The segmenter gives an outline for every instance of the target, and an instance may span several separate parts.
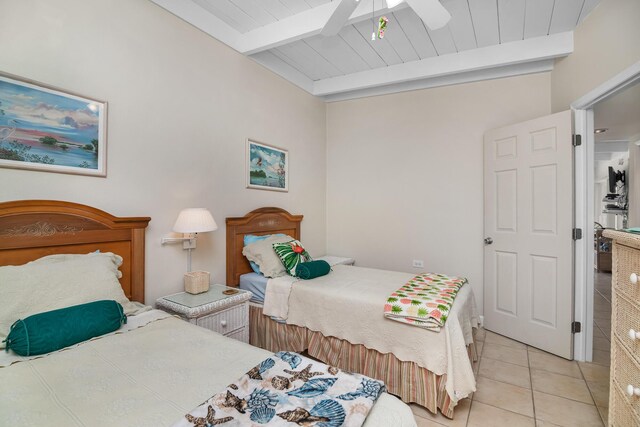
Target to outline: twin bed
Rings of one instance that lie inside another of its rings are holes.
[[[381,319],[382,304],[389,293],[403,284],[411,275],[336,265],[328,276],[292,286],[287,322],[277,322],[262,313],[263,305],[253,303],[250,310],[251,346],[189,324],[158,310],[145,311],[129,318],[129,323],[118,331],[57,352],[35,357],[19,357],[5,352],[0,359],[0,411],[8,425],[170,425],[274,352],[283,351],[307,352],[312,357],[347,371],[357,372],[384,381],[390,393],[452,418],[455,404],[476,388],[470,361],[475,357],[472,329],[477,323],[470,286],[463,286],[444,329],[437,333]],[[144,302],[144,235],[149,218],[118,218],[97,209],[73,203],[50,201],[0,202],[0,266],[19,265],[53,254],[86,254],[97,250],[122,255],[120,286],[130,301]],[[299,240],[301,217],[273,207],[250,212],[243,218],[227,218],[227,279],[230,286],[239,285],[241,276],[252,270],[242,254],[244,234],[287,234]],[[379,398],[365,422],[365,426],[415,426],[410,408],[386,392]],[[345,287],[345,297],[359,300],[349,319],[345,318],[345,301],[339,301],[332,312],[331,304],[321,302],[331,287]],[[386,337],[389,348],[377,348],[379,343],[368,341],[367,335],[343,333],[363,330]],[[312,313],[304,301],[310,299],[316,303]]]
[[[471,362],[477,360],[472,330],[479,324],[473,295],[469,284],[461,287],[444,328],[438,333],[385,319],[382,315],[383,305],[389,295],[412,278],[413,274],[340,265],[334,265],[329,275],[306,281],[297,281],[289,276],[270,279],[255,273],[242,253],[245,235],[285,234],[300,241],[302,215],[293,215],[279,208],[261,208],[241,217],[226,219],[227,257],[227,286],[239,286],[254,293],[254,299],[250,306],[250,344],[272,351],[306,351],[311,356],[328,364],[384,381],[389,391],[408,403],[414,402],[436,413],[439,409],[446,417],[453,418],[455,406],[460,399],[467,397],[475,390],[475,378]],[[272,318],[275,312],[286,313],[286,320]]]

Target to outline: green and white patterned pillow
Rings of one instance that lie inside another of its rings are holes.
[[[285,243],[275,243],[272,245],[276,254],[280,259],[285,268],[290,275],[295,276],[296,267],[303,262],[313,261],[311,257],[298,240],[293,240]]]

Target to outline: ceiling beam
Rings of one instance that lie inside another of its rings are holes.
[[[332,1],[273,23],[242,34],[238,42],[238,47],[234,48],[244,54],[249,55],[277,47],[319,34],[335,11],[341,2]],[[350,25],[371,18],[373,4],[368,0],[362,0],[345,25]],[[375,11],[376,15],[390,12],[385,2],[376,1]],[[404,2],[394,8],[393,11],[399,10],[409,6]],[[161,2],[170,0],[157,0]]]
[[[338,4],[330,18],[326,22],[321,33],[324,36],[333,36],[337,35],[351,16],[359,4],[359,0],[341,0],[336,2]]]
[[[177,0],[150,0],[154,3],[206,33],[236,50],[239,50],[238,44],[243,34],[233,28],[213,14],[191,1]]]
[[[556,58],[566,56],[573,52],[573,32],[565,32],[552,35],[470,50],[421,60],[324,79],[315,82],[313,94],[317,96],[324,96],[340,92],[360,90],[376,86],[393,84],[478,70]]]
[[[446,86],[517,76],[553,71],[554,59],[546,60],[506,66],[461,73],[394,84],[374,87],[366,89],[339,93],[323,96],[323,99],[327,102],[334,102],[396,93],[417,90]]]

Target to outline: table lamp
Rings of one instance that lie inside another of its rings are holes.
[[[183,233],[183,237],[163,237],[161,243],[164,244],[183,242],[183,248],[188,250],[188,272],[191,272],[191,250],[196,248],[197,233],[211,232],[217,230],[217,225],[209,210],[202,208],[188,208],[181,211],[173,227],[173,231],[177,233]]]

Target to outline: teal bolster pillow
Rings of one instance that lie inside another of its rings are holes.
[[[323,276],[327,274],[331,271],[331,267],[326,261],[322,260],[303,262],[297,265],[296,270],[296,276],[302,279],[307,280]]]
[[[33,315],[15,322],[11,327],[10,332],[6,340],[6,350],[12,349],[17,354],[23,356],[29,356],[42,354],[54,351],[118,330],[122,324],[126,322],[126,316],[121,305],[117,302],[112,300],[103,300],[64,308]]]

